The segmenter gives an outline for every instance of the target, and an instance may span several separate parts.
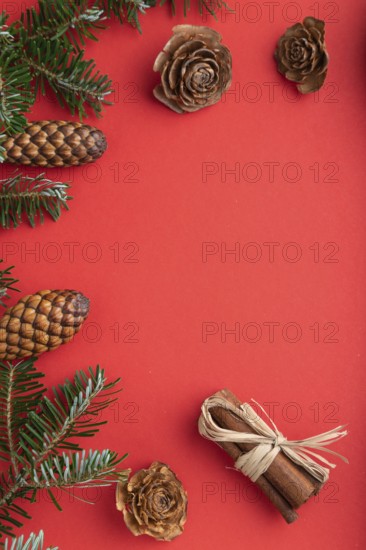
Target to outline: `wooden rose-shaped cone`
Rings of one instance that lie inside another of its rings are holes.
[[[23,296],[16,305],[7,309],[0,321],[0,360],[11,360],[38,355],[44,352],[55,350],[61,345],[70,341],[80,329],[89,312],[89,300],[82,293],[72,290],[43,290],[31,295]]]
[[[296,83],[298,91],[304,94],[310,93],[319,90],[324,83],[326,77],[329,58],[327,52],[325,42],[325,22],[312,17],[306,17],[302,23],[298,23],[287,29],[284,35],[280,37],[275,53],[279,72],[284,75],[287,79]]]
[[[193,112],[218,102],[223,94],[229,87],[231,83],[232,63],[231,55],[227,47],[221,44],[221,35],[209,27],[188,25],[178,25],[173,28],[173,35],[159,54],[156,59],[153,69],[161,74],[161,83],[155,87],[154,94],[157,99],[178,113]]]
[[[187,495],[181,483],[174,473],[165,463],[155,462],[147,469],[143,469],[137,472],[126,482],[121,482],[117,485],[116,500],[117,509],[123,512],[124,521],[131,532],[136,536],[145,534],[162,541],[171,541],[182,533],[186,521],[187,507]]]

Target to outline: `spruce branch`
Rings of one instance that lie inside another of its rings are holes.
[[[37,534],[31,533],[27,540],[23,534],[19,537],[10,540],[8,539],[5,541],[4,550],[43,550],[44,540],[44,534],[42,530]],[[58,547],[48,547],[47,550],[58,550]]]
[[[68,210],[67,201],[72,198],[67,193],[69,187],[68,183],[54,182],[45,178],[43,173],[34,178],[28,177],[18,173],[5,180],[0,180],[0,224],[2,228],[18,227],[24,217],[28,220],[31,226],[35,227],[37,221],[43,223],[45,213],[49,214],[54,221],[57,221],[61,214],[62,208]]]
[[[206,13],[212,16],[216,19],[216,12],[220,9],[225,8],[230,10],[227,4],[224,0],[198,0],[198,6],[199,12],[202,16],[205,12]],[[159,5],[164,5],[167,1],[170,3],[173,15],[176,15],[177,7],[177,0],[161,0]],[[183,11],[185,17],[188,13],[191,7],[191,0],[183,0]]]
[[[26,414],[37,411],[39,407],[39,402],[45,390],[44,386],[39,380],[44,376],[36,370],[34,366],[35,358],[30,358],[16,364],[0,362],[0,410],[4,413],[0,417],[0,459],[11,462],[14,476],[15,478],[19,472],[19,465],[22,461],[17,449],[18,445],[17,442],[20,432],[24,426],[26,421]]]
[[[8,47],[1,50],[0,58],[0,118],[2,127],[1,132],[8,134],[14,134],[22,131],[26,123],[25,113],[27,113],[34,102],[34,94],[30,91],[31,74],[28,65],[20,57],[19,49],[12,50]]]
[[[67,106],[74,115],[76,111],[82,119],[86,114],[86,106],[90,107],[98,117],[104,105],[112,104],[106,99],[108,95],[112,93],[112,84],[108,76],[102,74],[97,70],[94,60],[85,60],[83,49],[76,53],[71,44],[66,46],[61,39],[48,40],[39,35],[32,40],[28,40],[28,32],[23,30],[20,34],[24,48],[24,58],[29,67],[32,74],[35,78],[35,93],[40,89],[42,94],[45,95],[45,83],[48,82],[62,107]]]
[[[31,75],[28,66],[22,58],[22,53],[14,38],[14,29],[5,25],[8,18],[7,13],[3,12],[0,15],[0,135],[0,162],[3,161],[5,151],[1,144],[6,137],[6,134],[13,134],[22,131],[26,123],[26,119],[24,115],[28,112],[35,99],[34,95],[31,90]]]
[[[69,492],[72,488],[90,486],[104,487],[120,479],[126,479],[128,472],[116,470],[125,456],[119,457],[116,452],[107,449],[102,451],[81,449],[75,438],[80,436],[87,437],[94,435],[105,421],[97,420],[96,415],[114,402],[117,391],[115,387],[119,380],[107,383],[104,370],[99,367],[77,372],[72,381],[67,380],[64,384],[53,389],[53,399],[44,396],[45,389],[40,380],[43,375],[36,370],[33,358],[13,365],[9,363],[0,363],[0,439],[2,458],[9,460],[10,464],[7,472],[0,475],[0,536],[5,535],[13,536],[13,527],[20,527],[25,520],[31,518],[25,509],[17,504],[20,497],[33,503],[39,490],[46,490],[56,506],[61,509],[53,493],[54,488]]]
[[[4,47],[12,43],[14,39],[13,32],[12,34],[12,29],[8,27],[7,22],[9,15],[4,11],[0,13],[0,44],[3,48]]]
[[[145,14],[147,8],[156,6],[156,0],[97,0],[97,4],[103,9],[108,17],[115,15],[121,24],[126,21],[137,28],[141,33],[141,28],[139,20],[139,14]]]
[[[65,2],[64,0],[38,0],[38,10],[33,7],[27,9],[21,16],[21,26],[28,30],[27,40],[30,41],[40,36],[46,39],[53,40],[58,39],[66,46],[73,44],[75,49],[79,49],[80,44],[85,46],[85,39],[98,40],[94,32],[106,28],[102,22],[105,18],[103,9],[100,9],[96,3],[90,4],[89,0],[78,0]]]
[[[0,268],[0,306],[7,307],[3,300],[9,298],[8,291],[20,291],[13,286],[19,281],[11,276],[11,272],[14,266],[9,267],[2,270]],[[0,258],[0,263],[4,262]]]
[[[117,400],[113,396],[119,391],[112,391],[119,380],[107,384],[104,370],[97,366],[94,372],[91,367],[86,373],[82,371],[76,373],[73,381],[66,380],[64,384],[57,388],[53,388],[53,400],[45,396],[39,403],[42,414],[30,413],[24,428],[19,437],[19,444],[28,460],[37,467],[50,454],[54,455],[59,449],[72,450],[80,450],[79,444],[73,440],[77,437],[92,437],[106,421],[96,421],[95,417]]]
[[[34,489],[67,488],[82,486],[86,485],[96,487],[104,487],[110,485],[110,476],[121,477],[115,472],[116,468],[123,458],[119,458],[117,453],[107,449],[102,451],[89,450],[88,455],[85,450],[68,454],[64,453],[60,456],[54,457],[50,457],[43,462],[39,468],[33,468],[29,473],[30,479],[28,486]]]

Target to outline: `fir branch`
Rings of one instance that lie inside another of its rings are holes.
[[[11,266],[0,271],[0,306],[7,307],[3,300],[9,298],[8,291],[14,291],[18,292],[19,290],[13,286],[15,284],[19,281],[11,276],[11,271],[15,266]],[[0,258],[0,263],[4,262]]]
[[[9,15],[4,11],[0,13],[0,43],[2,47],[6,46],[12,43],[14,39],[12,28],[9,28],[7,24],[6,25]]]
[[[28,66],[24,61],[19,58],[19,51],[16,50],[12,51],[6,48],[1,51],[0,58],[0,119],[2,123],[2,131],[8,134],[14,134],[22,131],[26,123],[25,113],[29,111],[30,107],[34,102],[34,96],[30,90],[31,74]]]
[[[4,153],[4,149],[1,145],[6,136],[3,134],[13,134],[22,131],[26,123],[26,119],[24,114],[28,112],[35,99],[34,95],[31,91],[31,75],[28,66],[22,58],[22,53],[14,38],[14,26],[8,27],[6,23],[9,16],[3,11],[0,15],[0,131],[3,133],[0,135],[0,160],[2,161]]]
[[[220,9],[224,8],[230,10],[227,4],[224,0],[198,0],[198,6],[199,12],[202,16],[205,12],[206,13],[212,16],[216,19],[216,12]],[[177,8],[177,4],[176,0],[161,0],[159,5],[163,5],[167,2],[170,3],[173,15],[176,15]],[[183,0],[183,10],[184,16],[186,16],[191,7],[191,0]]]
[[[30,358],[16,364],[0,362],[0,458],[3,460],[11,461],[15,478],[19,472],[19,464],[22,460],[17,451],[18,444],[16,443],[20,432],[24,427],[26,420],[26,415],[38,410],[40,400],[45,390],[43,384],[39,381],[44,375],[38,372],[34,366],[36,358]]]
[[[124,458],[109,450],[99,451],[90,450],[86,454],[73,439],[80,436],[89,437],[95,434],[104,421],[96,421],[95,416],[115,401],[115,386],[119,380],[107,383],[104,371],[98,366],[85,372],[81,371],[76,373],[73,381],[68,381],[53,390],[55,396],[52,400],[44,396],[44,386],[38,381],[42,375],[33,366],[34,358],[14,365],[0,362],[0,439],[3,458],[9,458],[11,462],[7,474],[0,475],[0,535],[13,535],[13,528],[21,526],[24,520],[29,518],[29,513],[15,502],[20,498],[34,502],[37,492],[43,489],[47,490],[54,504],[60,507],[52,491],[55,487],[64,490],[69,490],[73,487],[82,487],[86,485],[105,486],[119,479],[126,479],[128,471],[117,471],[117,467]],[[10,415],[10,428],[6,418]],[[60,448],[68,451],[59,453]]]
[[[81,118],[87,115],[85,106],[89,106],[98,117],[104,105],[110,104],[106,98],[113,91],[111,81],[107,75],[103,75],[97,70],[94,60],[84,60],[84,50],[75,53],[72,45],[65,46],[60,39],[48,40],[40,36],[28,41],[28,33],[23,30],[20,34],[24,48],[24,57],[36,81],[36,95],[39,88],[45,96],[45,82],[48,82],[54,92],[61,106],[68,106],[72,114],[78,113]]]
[[[111,482],[111,475],[115,480],[120,479],[120,475],[116,473],[116,468],[125,457],[120,458],[117,453],[107,449],[102,451],[89,450],[88,455],[85,450],[68,454],[64,453],[60,456],[54,457],[50,457],[41,464],[39,468],[34,468],[29,472],[30,480],[27,486],[36,489],[40,489],[82,487],[86,484],[95,487],[102,487],[109,486]]]
[[[141,27],[139,21],[139,14],[144,14],[149,7],[154,7],[156,4],[156,0],[97,0],[98,6],[103,9],[108,17],[115,15],[122,24],[125,20],[126,21],[136,27],[141,33]]]
[[[100,412],[108,407],[117,400],[112,396],[120,390],[112,391],[119,379],[107,385],[104,370],[97,366],[95,372],[90,367],[87,375],[82,371],[76,373],[73,381],[68,380],[57,388],[53,388],[54,397],[52,401],[45,396],[40,403],[42,414],[30,413],[19,438],[19,445],[28,461],[36,466],[51,454],[53,456],[58,449],[75,450],[80,450],[80,446],[72,439],[76,437],[89,437],[95,435],[106,421],[95,421],[94,419]]]
[[[38,0],[38,10],[33,7],[27,9],[21,16],[21,25],[28,31],[27,40],[33,40],[39,36],[51,40],[60,39],[60,43],[64,43],[65,46],[73,44],[76,49],[79,49],[79,45],[85,45],[85,39],[98,40],[94,31],[106,29],[102,22],[105,18],[103,9],[100,9],[96,3],[90,6],[89,0],[77,0],[64,2],[64,0]]]
[[[66,183],[54,182],[45,178],[43,173],[34,178],[28,177],[20,174],[16,174],[7,180],[0,180],[0,224],[2,228],[18,227],[24,217],[28,220],[31,226],[35,227],[37,221],[43,223],[45,213],[49,214],[54,221],[57,221],[61,214],[62,208],[68,210],[67,201],[72,198],[66,193],[70,186]]]
[[[43,550],[44,540],[44,534],[42,530],[37,534],[33,533],[32,532],[26,541],[24,535],[18,537],[11,540],[8,539],[5,541],[4,550]],[[58,547],[48,547],[47,550],[58,550]]]

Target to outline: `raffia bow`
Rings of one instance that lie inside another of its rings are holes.
[[[199,431],[202,436],[215,442],[249,443],[255,445],[251,451],[241,454],[235,463],[235,467],[246,475],[254,482],[266,472],[281,450],[291,461],[301,466],[322,483],[326,482],[329,476],[329,469],[337,466],[315,451],[321,451],[334,455],[348,463],[347,459],[340,454],[326,447],[345,437],[348,433],[343,425],[329,431],[306,439],[290,441],[283,435],[261,405],[252,399],[251,401],[257,405],[268,419],[273,429],[262,419],[258,415],[248,403],[243,403],[239,409],[224,399],[217,396],[213,396],[205,400],[201,408],[202,413],[199,420]],[[224,408],[246,422],[256,433],[245,433],[221,428],[211,416],[210,409],[216,407]],[[314,461],[314,457],[318,462]]]

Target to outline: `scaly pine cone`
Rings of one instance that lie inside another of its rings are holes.
[[[73,290],[44,290],[31,295],[23,296],[16,305],[7,309],[4,315],[0,320],[0,360],[10,360],[38,355],[44,352],[53,350],[72,339],[79,330],[89,311],[89,300],[82,294]]]
[[[75,166],[95,161],[103,154],[107,146],[106,138],[103,132],[94,127],[77,122],[55,121],[39,121],[31,122],[25,127],[24,132],[8,137],[2,145],[5,149],[5,161],[15,164],[32,166],[49,167]]]

